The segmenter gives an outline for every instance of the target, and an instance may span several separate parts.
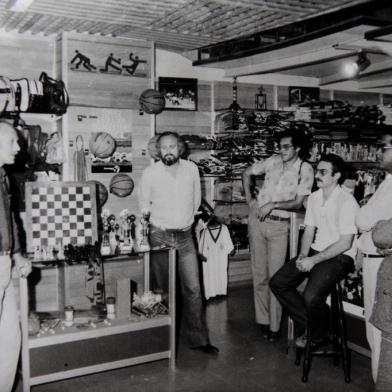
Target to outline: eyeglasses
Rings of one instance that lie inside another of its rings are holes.
[[[287,144],[286,144],[281,145],[279,146],[279,150],[284,150],[286,151],[295,146]]]
[[[318,174],[323,177],[324,175],[325,177],[325,175],[330,173],[330,170],[326,169],[316,169],[315,172],[315,174]]]

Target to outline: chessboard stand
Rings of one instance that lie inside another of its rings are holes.
[[[81,329],[74,325],[68,328],[39,336],[29,336],[29,292],[27,279],[20,279],[19,283],[22,338],[22,368],[23,392],[30,391],[31,386],[54,381],[162,359],[169,359],[169,367],[174,370],[175,364],[175,279],[176,263],[175,250],[168,248],[169,256],[168,313],[151,318],[141,318],[133,315],[123,318],[117,317],[112,321]],[[129,291],[136,290],[141,292],[150,291],[150,251],[114,257],[105,257],[104,264],[109,266],[104,276],[108,296],[118,295],[119,286],[127,275],[128,281],[126,287],[127,293],[120,298],[129,300]],[[82,272],[86,265],[61,263],[51,266],[46,263],[40,263],[36,260],[35,264],[50,274],[50,286],[42,289],[50,300],[50,292],[57,291],[57,299],[52,306],[62,309],[67,305],[74,304],[78,307],[82,306],[82,299],[85,295],[82,283],[84,278]],[[27,222],[33,218],[30,207],[32,185],[26,185],[26,212]],[[58,186],[67,188],[69,184],[59,183]],[[30,241],[30,254],[34,248]],[[49,241],[41,246],[49,246]],[[34,237],[29,232],[30,240]],[[41,210],[36,216],[41,216]],[[50,233],[46,238],[52,238]]]

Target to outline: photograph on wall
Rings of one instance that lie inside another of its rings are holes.
[[[176,110],[197,111],[197,79],[191,78],[179,78],[163,77],[159,77],[159,91],[165,95],[166,103],[165,110]]]
[[[320,92],[319,88],[309,87],[298,87],[290,86],[289,89],[289,106],[291,106],[303,104],[307,104],[316,101],[318,101],[320,97]]]

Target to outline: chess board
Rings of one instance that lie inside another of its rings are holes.
[[[26,184],[26,216],[27,236],[27,252],[32,253],[38,248],[47,248],[51,247],[58,250],[68,244],[77,245],[94,244],[97,240],[97,216],[95,187],[93,184],[76,182],[56,182],[42,183],[30,182]]]

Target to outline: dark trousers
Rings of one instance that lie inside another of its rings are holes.
[[[301,272],[296,268],[295,258],[286,263],[270,280],[270,286],[272,291],[288,314],[296,323],[298,327],[302,330],[309,326],[312,340],[315,342],[322,340],[328,335],[329,321],[328,307],[326,303],[327,298],[336,283],[343,279],[349,273],[354,270],[354,262],[352,258],[346,255],[339,255],[331,259],[316,264],[309,272]],[[297,288],[306,278],[308,278],[303,294],[299,293]]]
[[[150,241],[152,247],[158,247],[162,245],[173,247],[177,249],[177,268],[182,297],[182,311],[184,326],[184,333],[191,347],[196,347],[209,343],[209,332],[206,324],[205,309],[201,295],[199,265],[194,241],[191,230],[183,231],[166,231],[152,226],[150,233]],[[167,258],[158,252],[158,254],[151,253],[151,271],[152,279],[151,286],[153,290],[161,290],[166,293],[167,289],[168,275]]]

